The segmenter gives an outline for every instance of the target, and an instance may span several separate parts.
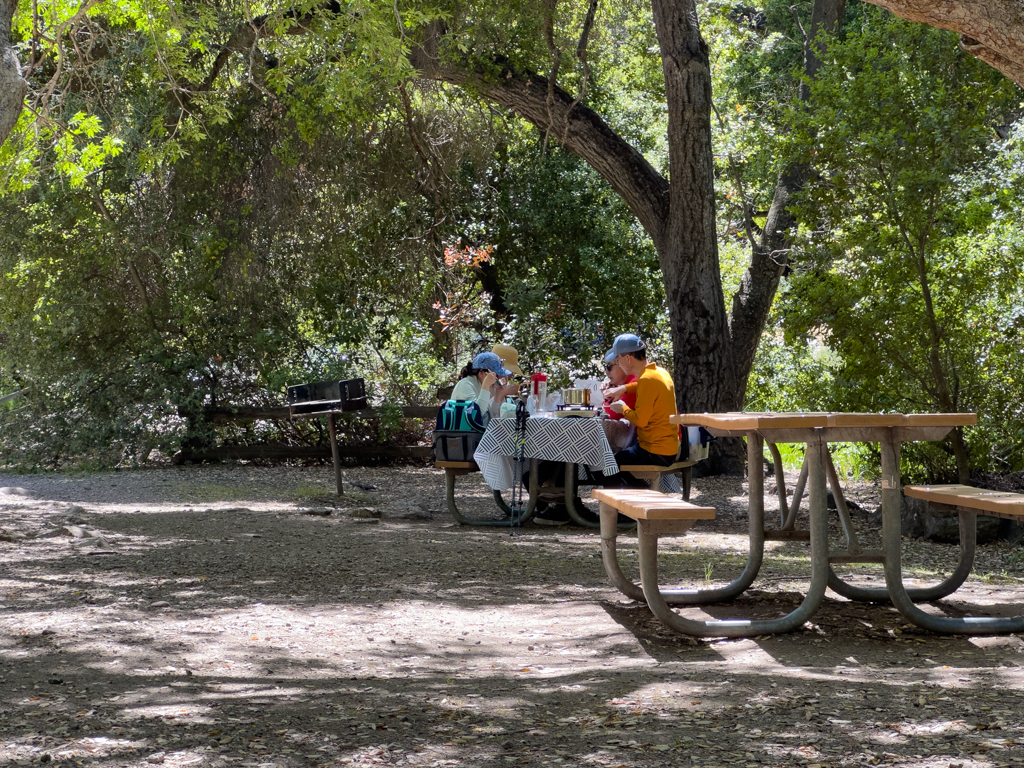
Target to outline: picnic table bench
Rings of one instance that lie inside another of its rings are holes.
[[[649,489],[625,488],[594,488],[591,497],[599,502],[602,558],[606,573],[613,585],[629,598],[646,602],[658,616],[654,604],[669,599],[677,602],[685,591],[661,592],[657,582],[657,544],[661,535],[678,535],[684,533],[698,520],[715,518],[715,507],[704,507]],[[637,528],[640,556],[641,585],[637,584],[626,577],[622,571],[617,558],[617,538],[621,528],[618,522],[619,514],[634,520]]]
[[[679,474],[681,477],[682,499],[688,501],[690,497],[692,481],[692,468],[700,459],[688,460],[675,461],[669,466],[653,465],[620,465],[620,470],[632,474],[639,479],[646,481],[651,488],[655,488],[658,481],[666,475]]]
[[[966,485],[955,484],[951,485],[929,485],[905,486],[903,490],[906,496],[922,499],[940,511],[955,511],[960,513],[979,512],[985,515],[1018,521],[1024,516],[1024,494],[983,489]]]
[[[500,490],[492,490],[494,501],[501,512],[505,515],[505,519],[477,519],[467,518],[458,508],[455,496],[456,478],[481,470],[475,461],[435,461],[435,467],[445,470],[446,490],[446,499],[448,511],[457,522],[463,525],[488,526],[507,526],[513,522],[521,524],[527,522],[532,516],[535,510],[538,496],[537,491],[536,459],[532,459],[529,488],[529,501],[519,520],[512,520],[514,512],[504,500]]]

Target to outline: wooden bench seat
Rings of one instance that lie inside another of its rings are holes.
[[[658,465],[620,465],[621,471],[638,472],[655,472],[661,475],[676,473],[697,463],[694,461],[678,461],[668,466]]]
[[[715,519],[715,507],[702,507],[653,490],[625,488],[595,488],[592,492],[593,498],[622,514],[635,520],[684,520]]]
[[[904,486],[903,491],[906,496],[922,499],[934,505],[952,507],[958,510],[973,511],[985,515],[1020,521],[1024,516],[1024,494],[980,489],[969,485],[946,485]]]
[[[601,550],[605,570],[612,584],[624,594],[633,599],[650,603],[650,596],[645,594],[645,588],[625,576],[621,569],[617,556],[618,517],[620,513],[636,521],[638,538],[642,560],[648,560],[648,589],[653,589],[662,603],[666,596],[673,599],[684,593],[662,593],[657,586],[657,548],[659,536],[683,534],[698,520],[715,518],[715,508],[699,506],[653,490],[629,488],[593,488],[592,497],[600,502]]]
[[[434,464],[436,468],[456,470],[464,470],[468,472],[477,471],[479,468],[475,462],[471,461],[435,461]]]

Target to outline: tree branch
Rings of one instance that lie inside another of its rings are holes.
[[[812,170],[804,163],[793,163],[780,174],[759,243],[752,248],[750,264],[733,299],[730,323],[737,379],[744,377],[740,391],[745,391],[745,372],[749,373],[781,278],[788,263],[788,254],[797,220],[789,208],[793,196],[803,189]],[[820,67],[825,44],[818,37],[820,33],[836,34],[845,9],[846,0],[815,0],[812,10],[811,28],[806,31],[800,26],[804,36],[804,76],[809,79],[814,79]],[[807,101],[811,95],[805,82],[800,89],[800,100]]]
[[[499,59],[492,63],[496,71],[484,72],[482,67],[475,69],[440,63],[436,55],[439,34],[444,32],[435,28],[435,34],[427,37],[422,45],[411,52],[410,60],[422,78],[470,87],[483,97],[511,110],[543,131],[550,131],[562,139],[563,145],[589,163],[625,201],[656,244],[662,240],[667,217],[669,184],[640,153],[611,129],[595,112],[584,106],[573,106],[573,97],[555,85],[550,92],[552,97],[549,104],[549,80],[532,72],[516,70],[507,60]]]
[[[24,106],[24,101],[30,85],[22,77],[19,61],[11,43],[11,28],[13,16],[18,4],[16,0],[0,0],[0,145],[4,142],[16,123]]]
[[[577,57],[581,63],[583,76],[581,89],[568,108],[570,113],[587,95],[591,71],[587,58],[587,49],[589,37],[596,15],[598,0],[591,0],[587,15],[582,28],[579,42],[577,48]]]
[[[956,32],[961,36],[960,43],[962,49],[992,66],[1024,88],[1024,26],[1021,22],[1021,3],[1017,0],[866,0],[871,3],[887,10],[904,19]]]
[[[557,0],[545,0],[544,39],[552,59],[552,65],[548,77],[548,91],[546,103],[548,111],[548,127],[545,133],[543,146],[546,152],[549,134],[553,123],[552,110],[555,98],[554,92],[557,85],[557,79],[561,62],[561,49],[555,45],[554,36],[554,13]]]

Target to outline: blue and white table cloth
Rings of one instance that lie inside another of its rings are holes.
[[[577,477],[584,481],[587,476],[583,467],[610,475],[618,473],[618,466],[599,419],[581,418],[530,417],[527,421],[525,457],[560,462],[572,462],[581,467]],[[505,491],[512,487],[514,479],[513,462],[518,450],[517,438],[515,432],[516,418],[492,418],[474,453],[474,459],[480,469],[487,484],[494,490]]]

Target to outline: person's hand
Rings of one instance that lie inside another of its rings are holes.
[[[611,410],[617,413],[622,414],[623,410],[626,406],[625,402],[621,400],[616,400],[607,405]]]
[[[604,391],[606,401],[612,401],[617,400],[623,396],[626,392],[626,387],[623,385],[615,387],[611,387]]]
[[[502,398],[511,396],[515,396],[519,394],[519,385],[513,382],[510,382],[501,388],[501,396]]]
[[[494,372],[488,371],[485,376],[482,382],[482,388],[489,389],[497,383],[498,378]]]

